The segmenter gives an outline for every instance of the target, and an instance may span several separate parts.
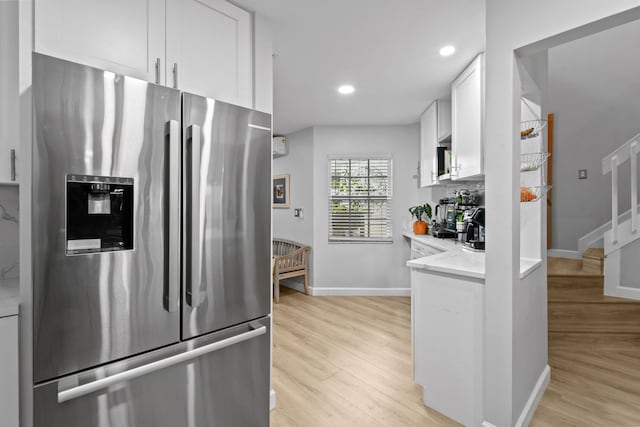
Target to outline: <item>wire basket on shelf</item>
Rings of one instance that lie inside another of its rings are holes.
[[[546,120],[539,119],[537,120],[533,120],[525,121],[521,122],[521,128],[520,135],[522,140],[537,137],[547,124]]]
[[[538,201],[541,198],[551,189],[551,186],[531,186],[527,187],[523,186],[524,187],[520,187],[520,202],[525,203]]]
[[[520,172],[530,171],[534,171],[540,168],[548,158],[550,154],[546,152],[539,152],[535,153],[531,153],[521,154]]]

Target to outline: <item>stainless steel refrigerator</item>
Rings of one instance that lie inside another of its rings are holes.
[[[33,325],[34,423],[36,427],[265,426],[269,424],[270,280],[270,188],[271,120],[270,115],[44,55],[34,54],[33,98],[35,111],[33,160]]]

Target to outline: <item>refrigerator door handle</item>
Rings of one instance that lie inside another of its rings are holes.
[[[117,383],[128,381],[188,361],[207,354],[259,336],[266,333],[266,326],[262,325],[257,328],[250,324],[249,326],[252,330],[188,351],[116,374],[95,381],[58,392],[58,403],[63,403],[111,386]]]
[[[169,247],[168,262],[169,268],[168,281],[164,298],[164,308],[169,312],[174,312],[179,309],[180,287],[180,241],[181,237],[180,222],[180,133],[180,122],[171,119],[168,123],[168,134],[169,178],[168,192],[167,196],[168,200],[169,218]]]
[[[188,127],[187,138],[191,145],[191,180],[190,185],[191,213],[190,260],[189,258],[190,272],[190,280],[187,281],[187,301],[189,305],[195,308],[200,304],[199,289],[201,284],[202,264],[201,239],[204,229],[201,225],[202,217],[201,219],[200,188],[200,167],[201,159],[200,126],[196,125],[192,125]]]

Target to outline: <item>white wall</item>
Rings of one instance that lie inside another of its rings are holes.
[[[290,208],[286,209],[282,208],[272,209],[273,233],[274,237],[292,240],[312,247],[310,258],[310,272],[309,285],[313,287],[313,255],[315,251],[313,239],[314,219],[313,174],[314,167],[313,158],[314,132],[313,128],[308,128],[286,136],[286,143],[289,153],[285,156],[273,159],[273,175],[284,174],[290,174]],[[298,278],[292,278],[281,282],[285,286],[289,285],[299,289],[303,289],[302,280]],[[304,212],[302,220],[294,217],[294,208],[302,208]]]
[[[413,175],[415,175],[415,162],[419,157],[419,125],[415,124],[402,126],[324,126],[314,128],[314,192],[315,219],[314,230],[314,293],[319,288],[409,288],[410,277],[409,270],[405,264],[409,257],[409,244],[402,234],[405,224],[411,220],[408,209],[416,199],[417,189]],[[328,243],[328,156],[336,154],[391,154],[393,158],[393,193],[392,228],[393,244],[380,243],[376,244]]]
[[[485,147],[486,203],[488,212],[499,212],[501,215],[487,215],[487,276],[485,294],[485,420],[497,426],[514,425],[546,364],[546,354],[541,361],[537,352],[530,355],[525,349],[544,348],[544,342],[536,342],[546,334],[546,324],[535,318],[531,325],[520,320],[529,312],[544,313],[544,303],[528,300],[526,292],[517,288],[521,285],[518,273],[520,245],[519,232],[519,190],[518,152],[513,143],[518,140],[520,83],[513,50],[639,5],[639,0],[619,0],[615,2],[604,2],[600,0],[566,0],[562,2],[542,0],[533,3],[523,0],[487,0],[486,22],[487,36],[486,79],[486,143]],[[529,332],[530,340],[514,340],[514,335],[525,334],[524,326]],[[533,13],[543,19],[522,20]],[[516,366],[519,372],[514,376]],[[501,230],[491,234],[491,230]]]
[[[579,238],[587,234],[611,219],[611,175],[602,176],[602,158],[640,132],[640,86],[637,55],[629,53],[636,51],[640,35],[640,20],[549,49],[549,81],[548,110],[555,115],[555,129],[553,170],[554,182],[552,221],[552,247],[558,249],[577,250]],[[626,168],[622,169],[619,177],[620,201],[619,208],[622,213],[630,208],[630,189],[628,163]],[[578,180],[578,169],[588,169],[587,180]]]
[[[407,209],[419,203],[430,203],[434,209],[438,199],[446,194],[444,188],[418,188],[417,173],[419,154],[419,124],[398,126],[328,126],[308,128],[286,136],[288,155],[273,160],[273,174],[290,173],[291,209],[273,209],[273,235],[311,245],[311,285],[316,294],[360,294],[365,293],[383,295],[408,294],[409,282],[409,272],[405,264],[410,256],[410,242],[401,234],[413,221]],[[393,158],[393,243],[328,243],[328,158],[329,154],[391,154]],[[302,289],[301,281],[294,279],[283,281],[283,285]],[[300,220],[294,217],[293,208],[304,208],[304,219]]]
[[[408,269],[405,264],[410,254],[410,244],[402,235],[404,228],[411,220],[408,208],[416,204],[418,192],[415,176],[419,149],[419,126],[415,124],[400,126],[327,126],[310,128],[287,136],[289,155],[274,160],[274,174],[289,173],[291,177],[291,209],[273,209],[274,236],[287,238],[311,245],[312,285],[316,294],[339,293],[374,293],[381,294],[408,293],[410,277]],[[391,154],[393,158],[393,243],[364,244],[354,243],[328,243],[328,158],[329,154]],[[304,207],[304,220],[293,218],[293,208]]]

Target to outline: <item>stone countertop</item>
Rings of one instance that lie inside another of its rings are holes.
[[[438,239],[428,235],[416,235],[410,231],[403,233],[404,236],[421,242],[442,251],[441,253],[407,261],[407,266],[412,268],[429,270],[444,273],[474,278],[484,280],[486,275],[485,266],[485,252],[475,252],[464,248],[462,244],[453,239]],[[521,258],[520,267],[520,277],[524,278],[542,264],[542,259]]]
[[[5,279],[0,281],[0,317],[10,316],[19,314],[19,301],[20,297],[19,286],[19,279]]]

